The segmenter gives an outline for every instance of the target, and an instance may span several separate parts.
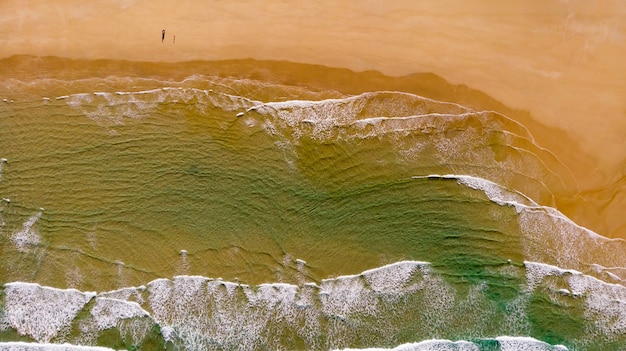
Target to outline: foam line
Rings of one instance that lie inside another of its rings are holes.
[[[48,287],[44,287],[34,283],[13,282],[5,285],[5,318],[10,326],[17,330],[22,334],[27,334],[39,342],[48,342],[54,338],[61,329],[69,325],[81,309],[94,297],[96,293],[85,293],[75,289],[60,289]]]
[[[35,284],[17,282],[5,284],[6,320],[0,322],[41,342],[50,342],[61,329],[71,324],[76,313],[86,302],[96,296],[90,311],[94,333],[111,328],[124,328],[130,324],[122,322],[131,320],[135,329],[134,340],[142,341],[154,322],[159,325],[166,340],[185,343],[187,349],[201,349],[210,344],[226,348],[237,345],[253,350],[272,328],[289,328],[299,324],[297,331],[314,335],[321,333],[345,337],[336,327],[356,326],[348,331],[357,335],[370,327],[367,323],[360,324],[375,316],[384,316],[407,307],[402,301],[420,296],[419,310],[430,318],[443,319],[452,324],[459,307],[477,301],[479,307],[484,296],[479,285],[462,295],[438,273],[430,270],[430,263],[421,261],[401,261],[354,274],[323,280],[319,287],[312,283],[296,285],[282,283],[262,284],[252,287],[246,285],[199,276],[177,276],[172,279],[155,279],[142,288],[127,288],[101,293],[83,293],[74,289],[45,288]],[[522,317],[528,307],[527,298],[536,293],[552,293],[551,298],[579,304],[584,308],[584,317],[594,323],[596,329],[591,337],[622,337],[626,331],[626,287],[607,283],[578,271],[526,260],[523,268],[507,266],[522,277],[526,276],[526,284],[520,291],[520,298],[511,301],[507,308],[519,308]],[[394,350],[480,350],[480,341],[429,340],[397,346]],[[502,336],[495,339],[503,350],[568,350],[560,345],[552,346],[537,340],[525,337]],[[128,301],[140,293],[146,294],[147,300],[142,302]],[[492,317],[486,315],[475,320],[479,325]],[[521,327],[518,335],[526,335],[528,329]],[[390,326],[389,332],[394,333],[395,327]]]
[[[75,345],[67,343],[60,344],[42,343],[14,342],[0,342],[0,350],[3,351],[68,351],[116,351],[110,348],[97,346],[89,346]]]
[[[277,109],[292,108],[296,107],[303,108],[328,104],[353,102],[365,98],[370,98],[382,95],[389,94],[414,98],[421,101],[452,106],[469,112],[473,110],[456,103],[436,100],[410,93],[399,91],[384,91],[368,92],[362,93],[360,94],[338,99],[327,99],[312,101],[314,100],[293,100],[274,102],[270,102],[264,103],[257,107],[265,106]]]
[[[481,347],[479,344],[469,341],[462,340],[456,341],[441,339],[432,339],[414,343],[406,343],[393,348],[368,348],[356,349],[354,348],[340,349],[342,351],[480,351]],[[568,351],[569,349],[562,345],[551,345],[545,342],[529,337],[500,336],[493,339],[480,339],[483,340],[494,340],[498,342],[500,351]]]
[[[508,189],[492,181],[474,176],[451,174],[441,175],[435,174],[424,176],[413,176],[412,179],[439,179],[456,180],[459,184],[464,185],[470,188],[484,192],[491,201],[501,205],[510,205],[516,208],[521,207],[525,208],[542,207],[530,198],[523,194],[517,191]],[[526,202],[529,204],[524,204],[521,202]]]
[[[584,273],[573,269],[566,269],[544,263],[529,261],[523,261],[527,271],[527,278],[530,283],[540,281],[547,276],[556,276],[560,277],[567,276],[577,276],[583,279],[588,279],[593,282],[594,285],[601,285],[611,289],[616,289],[617,291],[621,291],[625,299],[626,297],[626,287],[620,284],[612,283],[607,282],[590,275]]]
[[[467,175],[461,175],[451,174],[443,175],[433,174],[426,176],[413,176],[412,179],[454,179],[458,180],[460,184],[467,186],[474,189],[483,191],[488,197],[492,201],[501,205],[510,205],[516,208],[520,208],[530,210],[543,210],[549,216],[565,220],[570,224],[596,238],[608,241],[625,242],[626,240],[619,238],[611,238],[605,237],[591,230],[576,223],[556,209],[552,207],[539,205],[527,196],[517,191],[508,189],[496,183],[486,179]],[[507,199],[503,196],[508,192],[520,196],[531,204],[525,204],[520,202]]]
[[[136,302],[117,299],[104,297],[96,297],[96,301],[95,305],[90,312],[94,317],[96,325],[102,330],[115,327],[120,320],[125,319],[146,317],[150,317],[150,314],[146,311]]]
[[[626,245],[626,240],[619,238],[608,238],[596,233],[589,229],[579,225],[553,207],[539,205],[531,199],[520,192],[508,189],[494,182],[473,176],[449,174],[445,175],[432,174],[427,176],[413,176],[412,179],[440,179],[455,180],[461,185],[481,191],[493,202],[502,206],[512,206],[519,215],[518,222],[521,234],[523,254],[526,260],[544,262],[558,266],[579,270],[587,274],[603,275],[603,279],[624,283],[624,276],[620,276],[614,267],[611,272],[597,269],[603,265],[619,266],[626,267],[626,257],[622,252]],[[549,252],[559,252],[555,256]],[[595,254],[601,250],[603,255]]]
[[[569,349],[562,345],[555,345],[553,346],[547,343],[538,340],[531,337],[509,336],[500,336],[495,338],[500,344],[500,351],[540,351],[544,350],[565,351]]]

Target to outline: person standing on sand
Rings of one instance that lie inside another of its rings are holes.
[[[165,29],[163,29],[162,32],[162,43],[164,41],[165,35]]]

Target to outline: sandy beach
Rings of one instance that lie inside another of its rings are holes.
[[[465,85],[483,92],[513,109],[527,111],[533,120],[551,129],[531,126],[533,134],[573,170],[587,205],[571,204],[568,211],[582,218],[598,217],[585,212],[602,211],[603,220],[589,220],[588,224],[605,235],[626,237],[626,231],[619,211],[626,206],[626,184],[623,179],[626,168],[626,70],[623,59],[626,55],[626,5],[618,0],[584,1],[461,1],[322,1],[308,2],[247,0],[243,1],[168,1],[128,0],[85,2],[73,0],[63,0],[50,3],[33,0],[3,0],[0,4],[0,59],[21,54],[91,59],[170,62],[251,58],[317,64],[359,71],[375,70],[392,77],[421,72],[433,72],[454,84]],[[569,139],[553,137],[557,129]],[[162,43],[161,32],[164,28],[165,36]]]

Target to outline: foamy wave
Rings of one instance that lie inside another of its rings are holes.
[[[562,345],[556,345],[554,346],[544,342],[535,339],[530,337],[521,337],[501,336],[494,339],[500,344],[500,351],[546,351],[550,350],[559,351],[564,351],[569,349]]]
[[[176,106],[193,107],[200,113],[205,113],[211,108],[216,107],[226,111],[245,110],[262,102],[236,94],[239,89],[235,89],[231,86],[236,81],[213,77],[195,76],[179,82],[139,78],[111,77],[103,79],[97,78],[75,81],[41,80],[40,84],[49,85],[69,85],[68,89],[88,89],[93,86],[104,85],[114,88],[119,87],[135,86],[148,88],[134,91],[116,90],[111,91],[77,92],[56,97],[57,101],[65,102],[71,108],[79,110],[84,115],[93,120],[103,123],[121,124],[127,118],[135,119],[148,115],[161,106]],[[247,93],[255,89],[240,89]],[[246,83],[254,86],[252,81]],[[198,88],[202,86],[207,88]]]
[[[139,287],[129,287],[111,291],[99,293],[98,296],[101,297],[135,302],[142,305],[145,301],[143,295],[146,289],[145,285]]]
[[[407,285],[416,270],[420,269],[422,274],[427,274],[428,267],[429,263],[425,262],[399,262],[394,264],[382,267],[378,269],[369,270],[362,273],[365,280],[371,289],[382,296],[397,296],[407,291]]]
[[[61,344],[41,343],[13,342],[0,342],[0,350],[5,351],[114,351],[114,349],[104,347],[94,346],[90,346],[74,345],[66,343]]]
[[[486,179],[464,175],[451,175],[442,175],[414,176],[413,179],[448,179],[455,180],[460,184],[484,193],[489,200],[502,206],[512,206],[519,215],[518,219],[524,256],[527,260],[541,262],[581,271],[608,281],[614,281],[624,285],[625,276],[619,276],[626,271],[620,269],[607,270],[598,268],[605,266],[626,267],[626,257],[623,253],[626,249],[626,242],[622,239],[613,239],[607,238],[577,224],[556,209],[548,206],[541,206],[528,197],[516,190],[512,190]]]
[[[279,335],[289,335],[302,339],[309,348],[319,349],[320,335],[328,335],[327,345],[340,344],[358,338],[359,333],[374,327],[365,321],[384,315],[393,310],[401,298],[421,290],[428,295],[428,301],[424,301],[424,314],[433,318],[444,308],[454,302],[454,292],[448,288],[442,278],[430,272],[429,263],[406,261],[364,272],[360,274],[323,280],[320,286],[313,284],[294,285],[286,284],[262,284],[256,287],[225,282],[202,277],[180,276],[172,280],[160,279],[148,284],[150,308],[155,319],[169,335],[186,336],[183,342],[185,349],[207,349],[235,347],[242,349],[254,349],[267,345],[279,345]],[[198,317],[204,321],[201,325],[197,325]]]
[[[251,107],[248,112],[253,111],[272,118],[268,121],[282,132],[290,132],[286,128],[299,130],[303,127],[312,126],[311,136],[323,140],[346,137],[337,127],[357,126],[362,129],[368,125],[381,125],[382,120],[414,120],[419,123],[419,117],[427,116],[436,113],[446,117],[461,116],[472,111],[457,104],[437,101],[411,94],[398,92],[371,92],[345,98],[314,101],[293,100],[289,101],[264,103]],[[368,137],[368,134],[355,134],[354,137]],[[411,125],[404,125],[403,130],[409,129]],[[379,134],[387,131],[379,130]],[[298,136],[298,132],[292,136]]]
[[[521,337],[501,336],[494,339],[484,339],[479,342],[463,341],[455,341],[435,339],[422,341],[417,343],[408,343],[392,348],[370,348],[356,349],[350,348],[341,350],[346,351],[352,350],[355,351],[448,351],[479,351],[484,349],[485,345],[489,345],[489,349],[497,349],[501,351],[566,351],[570,349],[562,345],[552,345],[530,337]]]
[[[65,98],[69,107],[80,110],[84,115],[93,120],[111,123],[123,123],[124,118],[130,118],[135,119],[148,115],[161,105],[181,103],[196,108],[199,113],[205,113],[210,107],[217,107],[227,111],[233,111],[248,108],[258,103],[245,98],[223,93],[215,93],[209,90],[204,90],[193,88],[165,88],[131,92],[98,92],[91,94],[80,93],[71,95]]]
[[[585,318],[595,321],[593,329],[585,331],[591,335],[620,336],[626,335],[626,287],[621,285],[608,283],[577,271],[564,269],[555,266],[534,262],[524,262],[526,273],[528,289],[532,291],[540,287],[544,289],[550,289],[554,296],[558,294],[584,300],[585,312]]]
[[[443,170],[450,170],[494,181],[519,190],[538,203],[555,205],[555,194],[576,191],[577,185],[571,172],[556,156],[537,144],[526,127],[507,117],[492,111],[475,111],[453,103],[432,100],[408,93],[383,91],[366,93],[339,99],[329,99],[318,101],[297,100],[265,103],[253,106],[242,117],[252,126],[259,124],[283,146],[297,155],[297,148],[303,137],[324,143],[342,141],[380,139],[391,144],[399,156],[398,160],[408,166],[435,163]],[[261,121],[251,123],[251,117]]]
[[[588,274],[593,274],[595,270],[592,264],[598,264],[604,266],[613,266],[626,267],[626,257],[623,253],[626,249],[626,242],[622,239],[612,239],[606,238],[594,232],[575,223],[557,210],[549,207],[526,208],[520,215],[519,223],[525,246],[528,250],[536,251],[534,256],[538,258],[533,260],[552,263],[558,266],[580,270]],[[626,276],[619,276],[623,281]]]
[[[140,305],[134,302],[125,301],[121,300],[102,297],[96,297],[96,301],[95,305],[90,312],[94,318],[95,323],[100,330],[111,328],[117,326],[120,321],[124,319],[147,317],[149,317],[148,313],[140,307]]]
[[[251,80],[214,77],[196,75],[177,81],[132,77],[115,77],[83,79],[68,81],[53,79],[40,79],[33,82],[13,82],[16,91],[28,91],[32,85],[49,87],[62,86],[73,93],[56,97],[56,101],[64,102],[69,106],[82,112],[85,116],[102,123],[123,123],[124,118],[140,118],[162,106],[178,106],[195,108],[199,113],[205,113],[214,107],[227,111],[244,111],[262,104],[262,99],[272,96],[283,96],[287,98],[299,96],[310,98],[322,98],[329,95],[338,96],[337,92],[313,92],[301,87],[275,84]],[[107,86],[109,91],[84,92],[94,86]],[[120,90],[115,88],[125,88],[129,86],[137,87],[136,91]]]
[[[458,183],[473,189],[482,191],[492,201],[502,206],[506,205],[514,207],[519,212],[526,208],[534,206],[539,207],[539,205],[525,195],[517,191],[508,189],[492,181],[472,176],[464,175],[452,175],[454,174],[442,175],[433,174],[426,176],[414,176],[413,179],[455,179]]]
[[[41,211],[36,214],[23,223],[21,230],[15,231],[11,236],[11,240],[19,251],[24,252],[29,252],[31,248],[41,244],[41,238],[38,232],[33,228],[35,224],[40,218],[42,215],[43,211]]]
[[[408,343],[392,348],[369,348],[357,349],[353,348],[341,349],[343,351],[355,351],[359,350],[366,351],[480,351],[480,347],[472,342],[466,341],[455,341],[434,339],[432,340],[427,340],[416,343]]]
[[[41,286],[37,284],[27,283],[10,283],[5,285],[5,318],[8,324],[22,335],[27,335],[40,342],[46,343],[53,339],[64,328],[69,327],[79,311],[96,295],[92,293],[84,293],[74,289],[64,290]]]
[[[505,335],[529,335],[532,327],[526,311],[533,306],[533,295],[545,296],[553,308],[572,307],[563,313],[588,321],[583,335],[567,341],[573,345],[584,345],[592,340],[596,342],[618,340],[626,334],[626,287],[607,283],[579,272],[545,264],[527,261],[521,266],[506,264],[492,270],[490,277],[501,277],[503,281],[519,281],[517,297],[498,301],[498,308],[494,309],[490,289],[484,282],[469,283],[465,286],[449,282],[426,262],[402,261],[358,274],[323,280],[320,285],[309,283],[294,285],[281,283],[252,286],[199,276],[178,276],[172,279],[158,279],[148,283],[146,287],[126,288],[99,294],[42,287],[36,284],[16,283],[5,284],[4,315],[0,315],[0,330],[11,328],[42,343],[53,341],[75,343],[79,340],[88,345],[96,343],[101,332],[115,328],[129,344],[141,345],[157,324],[163,341],[185,350],[236,348],[246,350],[265,348],[285,348],[328,349],[338,349],[364,342],[363,335],[369,335],[373,344],[391,344],[399,331],[409,327],[424,335],[492,335],[496,330]],[[401,345],[393,350],[474,350],[478,347],[498,345],[500,350],[566,350],[565,346],[552,346],[538,340],[522,337],[498,337],[494,339],[475,338],[468,341],[431,340]],[[78,339],[68,339],[66,332],[73,324],[84,334]],[[459,316],[473,316],[470,324],[459,323]]]

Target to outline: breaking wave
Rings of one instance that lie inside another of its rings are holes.
[[[500,338],[499,335],[531,335],[535,318],[552,318],[538,313],[538,309],[563,309],[563,315],[569,322],[554,326],[553,333],[567,335],[566,343],[574,349],[605,346],[622,341],[626,328],[626,289],[623,285],[609,284],[582,273],[541,263],[505,264],[488,268],[493,279],[461,285],[450,283],[446,276],[426,262],[404,261],[374,269],[356,275],[325,279],[320,283],[297,285],[278,283],[253,286],[198,276],[178,276],[171,279],[157,279],[144,286],[98,293],[46,287],[30,283],[5,283],[3,297],[4,313],[0,322],[4,331],[13,330],[40,343],[66,343],[93,345],[112,329],[118,330],[117,340],[109,340],[112,344],[141,345],[148,342],[173,345],[185,350],[282,348],[329,349],[374,345],[393,345],[407,338],[402,330],[413,329],[412,340],[427,339],[429,334],[452,340],[458,335],[493,336],[493,339],[472,339],[468,342],[430,341],[402,346],[397,349],[427,350],[434,345],[454,349],[477,349],[478,345],[495,343],[505,350],[522,345],[543,350],[558,350],[567,348],[525,338]],[[458,324],[458,317],[472,315],[472,324]],[[498,293],[508,295],[504,300]]]

